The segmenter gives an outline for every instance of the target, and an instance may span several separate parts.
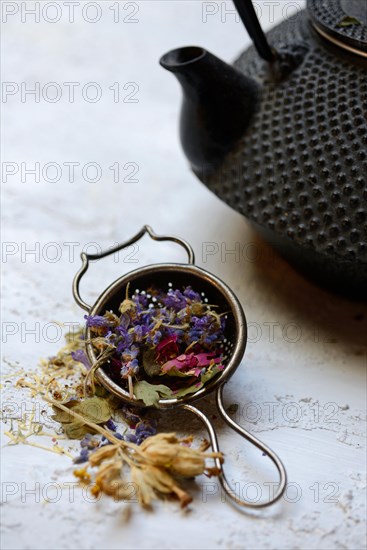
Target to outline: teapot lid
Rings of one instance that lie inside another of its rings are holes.
[[[367,4],[366,0],[308,0],[307,5],[314,27],[322,36],[337,45],[353,53],[367,57]]]

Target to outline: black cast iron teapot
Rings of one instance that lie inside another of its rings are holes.
[[[184,150],[194,172],[218,196],[249,219],[263,236],[288,260],[314,280],[331,290],[365,300],[367,287],[367,0],[308,0],[307,8],[264,35],[251,2],[247,0],[235,0],[236,7],[254,43],[231,67],[201,47],[186,47],[174,50],[163,56],[160,62],[163,67],[175,74],[183,88],[183,104],[181,114],[181,139]]]

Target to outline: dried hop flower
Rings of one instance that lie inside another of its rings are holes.
[[[132,467],[131,474],[132,480],[137,490],[139,501],[142,506],[149,507],[152,500],[156,499],[159,494],[175,495],[179,500],[182,508],[183,507],[187,506],[192,500],[191,496],[185,491],[179,487],[173,477],[163,468],[151,465],[146,465],[138,467]]]
[[[221,453],[205,453],[201,450],[194,449],[181,443],[187,443],[188,439],[179,439],[175,433],[162,433],[151,437],[145,440],[140,447],[146,457],[150,459],[153,464],[167,469],[174,474],[186,477],[193,477],[205,473],[209,475],[213,474],[213,469],[206,467],[205,458],[218,458],[222,461],[223,458]]]

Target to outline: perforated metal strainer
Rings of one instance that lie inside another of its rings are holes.
[[[154,284],[163,289],[191,286],[197,292],[201,293],[204,302],[217,305],[216,312],[226,314],[223,370],[203,387],[193,394],[171,399],[160,399],[157,406],[161,409],[181,407],[195,414],[206,425],[214,453],[219,451],[218,439],[213,425],[203,412],[192,405],[193,402],[216,390],[216,401],[220,415],[230,427],[257,447],[273,461],[279,473],[279,484],[273,498],[264,502],[243,501],[231,488],[226,479],[220,461],[216,458],[216,466],[221,470],[220,481],[223,489],[232,502],[242,507],[259,508],[267,506],[278,500],[284,492],[286,485],[286,471],[281,461],[275,453],[264,444],[237,424],[226,412],[223,402],[223,387],[239,365],[243,357],[247,341],[247,328],[245,316],[239,301],[227,285],[210,273],[194,265],[194,252],[187,242],[177,237],[156,235],[149,226],[144,226],[139,233],[129,240],[107,251],[94,255],[82,253],[82,266],[73,280],[73,294],[77,304],[91,315],[102,315],[108,310],[117,311],[129,283],[129,294],[144,292]],[[89,262],[101,259],[131,245],[142,238],[147,233],[154,241],[172,241],[182,246],[188,254],[188,264],[166,263],[149,265],[126,274],[111,284],[99,297],[93,306],[89,306],[80,296],[79,288],[81,279],[89,267]],[[122,388],[109,372],[109,364],[107,359],[105,364],[96,371],[96,377],[103,386],[127,404],[139,407],[146,406]],[[86,328],[85,338],[87,355],[92,365],[98,360],[91,341],[90,328]],[[147,295],[153,304],[154,298]]]

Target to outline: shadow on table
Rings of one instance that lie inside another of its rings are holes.
[[[297,319],[301,325],[312,327],[317,326],[328,336],[328,343],[339,343],[356,348],[352,353],[359,355],[363,354],[363,349],[366,345],[367,339],[367,303],[352,301],[332,293],[315,285],[299,273],[266,244],[263,240],[254,233],[253,240],[265,253],[260,255],[258,260],[252,264],[252,277],[256,277],[257,284],[260,292],[267,295],[271,294],[273,303],[289,317]]]

